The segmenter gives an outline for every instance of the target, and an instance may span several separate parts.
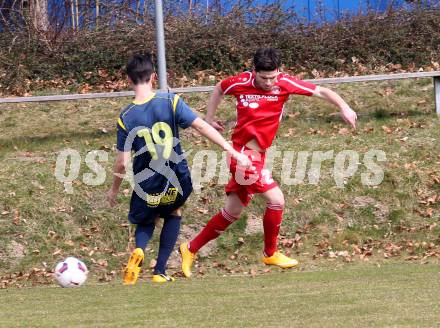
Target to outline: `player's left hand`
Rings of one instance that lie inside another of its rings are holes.
[[[356,129],[356,125],[357,115],[350,107],[348,107],[341,110],[341,116],[346,123],[350,125],[355,129]]]
[[[110,189],[107,193],[107,201],[108,201],[110,206],[113,207],[115,206],[117,202],[116,201],[116,197],[118,192],[116,190],[116,192],[112,189]]]

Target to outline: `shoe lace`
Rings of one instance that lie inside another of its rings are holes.
[[[165,280],[170,281],[172,280],[171,276],[170,276],[166,274],[158,274],[165,279]]]

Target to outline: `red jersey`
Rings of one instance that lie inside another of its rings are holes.
[[[314,84],[302,81],[292,76],[282,73],[278,75],[274,86],[271,91],[267,91],[260,89],[255,86],[255,72],[245,72],[238,75],[227,78],[221,82],[221,89],[225,95],[232,95],[236,97],[237,121],[232,136],[232,142],[243,145],[255,138],[262,149],[270,147],[278,129],[283,112],[284,105],[288,99],[290,94],[294,94],[312,96],[316,88]]]

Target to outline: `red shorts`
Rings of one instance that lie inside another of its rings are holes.
[[[226,194],[236,193],[244,206],[247,206],[254,194],[263,193],[278,186],[276,182],[272,178],[271,174],[268,170],[264,168],[265,162],[265,153],[256,151],[244,146],[233,144],[234,149],[247,155],[250,160],[252,161],[253,167],[245,170],[237,165],[237,161],[233,158],[227,157],[229,168],[232,176],[225,188]]]

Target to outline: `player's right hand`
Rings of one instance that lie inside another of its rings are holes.
[[[246,169],[251,169],[252,167],[252,161],[246,155],[235,151],[233,155],[233,156],[237,161],[238,166],[239,166]]]
[[[217,131],[222,132],[225,130],[223,126],[220,121],[211,121],[209,122],[208,122],[211,126],[215,128]]]

